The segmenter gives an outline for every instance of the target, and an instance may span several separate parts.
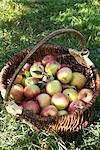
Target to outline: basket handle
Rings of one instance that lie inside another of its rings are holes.
[[[13,85],[14,81],[16,78],[16,77],[24,65],[27,61],[35,52],[36,51],[44,44],[51,39],[52,39],[57,36],[63,34],[67,33],[71,33],[79,37],[81,41],[83,47],[81,53],[82,55],[86,55],[88,53],[87,44],[85,37],[78,31],[73,29],[61,29],[57,30],[53,32],[41,40],[38,44],[33,47],[33,51],[30,51],[30,54],[29,52],[20,64],[13,75],[12,79],[9,85],[8,85],[5,97],[4,101],[5,99],[5,103],[8,99],[8,98],[11,88]]]

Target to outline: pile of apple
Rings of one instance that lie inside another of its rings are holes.
[[[41,62],[34,61],[33,64],[26,63],[20,72],[17,76],[13,86],[11,89],[10,94],[11,98],[19,105],[24,109],[26,110],[30,110],[34,113],[44,117],[48,117],[52,116],[63,115],[74,112],[77,110],[83,109],[86,105],[86,104],[90,102],[94,95],[91,89],[88,89],[84,87],[84,86],[87,81],[85,76],[81,73],[72,71],[72,70],[68,64],[62,64],[57,60],[56,56],[50,55],[46,55],[41,61]]]

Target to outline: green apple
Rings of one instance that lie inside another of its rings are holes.
[[[65,89],[63,92],[63,93],[67,98],[70,102],[77,100],[78,100],[78,96],[79,96],[77,91],[76,90],[72,88],[67,88],[69,89]]]
[[[86,82],[86,78],[82,73],[78,72],[73,72],[72,77],[72,81],[71,79],[70,85],[75,86],[79,89],[83,88]]]
[[[45,72],[49,75],[55,75],[56,74],[58,69],[59,69],[61,65],[57,62],[53,63],[47,63],[45,68]]]
[[[49,95],[53,95],[62,91],[62,87],[60,81],[56,80],[55,80],[48,82],[46,86],[46,91]]]
[[[72,70],[71,69],[67,67],[65,67],[61,68],[57,73],[57,76],[58,80],[59,80],[63,83],[65,84],[70,82],[72,78]]]
[[[58,112],[59,117],[60,116],[68,114],[69,113],[65,110],[61,110],[59,111]]]
[[[24,70],[24,75],[27,77],[31,77],[30,71],[26,70]]]

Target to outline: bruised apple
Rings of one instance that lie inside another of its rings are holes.
[[[57,73],[57,76],[58,80],[59,80],[63,83],[65,84],[70,82],[72,78],[72,70],[71,69],[67,67],[65,67],[61,68]]]
[[[56,116],[58,115],[58,111],[56,107],[52,105],[50,105],[46,107],[41,111],[41,116],[48,117],[53,116],[51,117]]]
[[[71,85],[75,86],[79,89],[83,88],[86,82],[86,77],[81,73],[77,72],[73,72],[72,77],[72,81],[71,79],[70,85]]]
[[[34,85],[29,85],[24,88],[24,94],[27,98],[31,98],[30,99],[35,97],[36,96],[40,93],[40,89],[37,85],[33,84]]]
[[[35,62],[32,64],[38,67],[43,71],[44,71],[44,65],[43,67],[42,62],[38,61],[39,62]]]
[[[79,99],[86,103],[88,103],[93,99],[94,95],[91,89],[84,88],[80,90],[79,95]]]
[[[31,66],[31,68],[30,68],[30,73],[32,75],[32,77],[41,79],[43,77],[43,74],[42,73],[44,72],[44,69],[43,68],[45,68],[43,66],[41,67],[38,66],[38,65],[34,64]],[[43,67],[43,68],[42,67]]]
[[[14,102],[20,103],[24,98],[24,89],[22,85],[18,84],[14,85],[13,85],[12,89],[11,87],[10,96],[16,101]]]
[[[41,108],[43,109],[48,106],[49,106],[51,101],[51,97],[47,94],[46,93],[43,93],[39,94],[36,98],[36,99],[38,102]]]
[[[37,114],[40,112],[40,108],[37,102],[32,100],[27,100],[29,101],[23,101],[22,106],[25,110],[30,110],[34,113],[38,113]]]
[[[69,89],[65,89],[63,92],[63,93],[67,98],[70,102],[77,100],[79,95],[78,96],[78,92],[74,89],[72,88],[67,88]]]
[[[49,81],[46,86],[46,91],[48,94],[53,95],[62,91],[62,87],[60,82],[57,80],[52,80],[54,81]]]
[[[85,103],[79,100],[78,100],[71,102],[68,108],[68,111],[71,112],[75,112],[76,110],[80,110],[84,108],[85,108]]]
[[[53,62],[51,61],[56,61],[57,60],[56,56],[51,55],[47,55],[43,57],[45,58],[42,59],[42,64],[45,65],[48,63]]]
[[[69,101],[63,93],[57,93],[53,95],[51,99],[51,103],[55,106],[56,106],[56,108],[60,110],[64,109],[68,106],[69,102]]]

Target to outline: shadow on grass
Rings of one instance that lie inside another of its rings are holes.
[[[45,36],[54,30],[67,27],[68,28],[73,28],[78,30],[83,33],[89,42],[89,48],[93,49],[97,47],[98,47],[99,41],[98,43],[98,38],[96,35],[99,29],[98,24],[99,26],[99,19],[98,21],[99,16],[98,7],[98,3],[92,3],[94,2],[83,0],[85,1],[79,0],[78,1],[74,0],[63,1],[57,0],[51,0],[43,1],[45,0],[37,1],[39,0],[31,1],[33,0],[27,1],[22,0],[18,1],[14,1],[14,2],[10,9],[8,9],[8,12],[5,9],[3,13],[7,13],[8,13],[7,20],[5,15],[5,21],[2,20],[0,24],[1,24],[2,35],[1,42],[1,48],[0,46],[1,51],[0,53],[2,57],[2,62],[6,62],[8,58],[18,52],[25,48],[33,46]],[[97,51],[93,51],[91,50],[90,56],[98,68],[99,68],[98,61],[99,60],[98,53]],[[21,11],[20,15],[19,15],[13,14],[13,10],[16,10],[17,8],[19,12]],[[14,19],[8,20],[14,15]],[[12,14],[9,14],[10,10],[11,10]],[[56,41],[57,45],[60,41]],[[8,6],[11,5],[10,2]],[[0,64],[2,67],[2,63]],[[66,42],[63,43],[67,43],[67,40]],[[4,54],[2,53],[5,52]]]

